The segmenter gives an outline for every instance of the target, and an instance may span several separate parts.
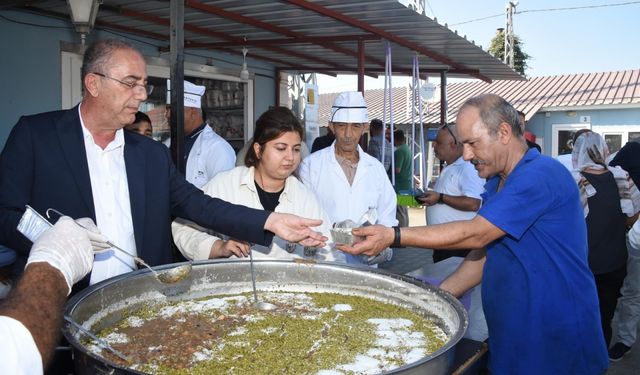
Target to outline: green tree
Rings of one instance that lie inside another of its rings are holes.
[[[514,69],[521,74],[526,76],[525,72],[528,67],[527,61],[532,57],[526,53],[521,49],[521,45],[523,44],[518,36],[514,35]],[[491,41],[490,46],[488,52],[497,58],[503,61],[504,59],[504,46],[505,32],[500,30]]]

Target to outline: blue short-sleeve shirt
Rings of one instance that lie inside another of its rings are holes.
[[[587,262],[588,251],[586,225],[576,183],[563,165],[531,148],[507,178],[501,190],[497,191],[499,176],[489,179],[485,185],[484,202],[478,214],[505,232],[505,236],[487,245],[482,284],[483,307],[489,330],[490,371],[494,374],[601,374],[607,370],[608,357],[601,327],[595,282]]]

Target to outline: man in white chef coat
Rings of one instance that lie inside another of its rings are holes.
[[[233,168],[236,161],[236,153],[228,142],[214,131],[209,124],[204,121],[203,112],[201,106],[202,97],[206,90],[205,86],[196,85],[188,81],[184,81],[184,145],[183,154],[179,161],[183,168],[187,181],[200,188],[217,174]],[[165,114],[170,118],[170,110]],[[169,140],[167,145],[171,145]],[[167,97],[169,100],[169,91]]]
[[[299,175],[302,181],[315,192],[329,217],[333,223],[351,220],[358,224],[363,214],[373,207],[376,212],[377,219],[376,223],[393,226],[397,224],[396,215],[396,194],[380,161],[364,152],[359,145],[359,140],[368,127],[367,106],[361,92],[343,92],[336,98],[332,107],[329,126],[336,139],[331,146],[311,154],[303,160],[299,169]],[[372,265],[390,259],[392,254],[390,249],[382,256],[375,259],[347,254],[347,262],[351,263]]]

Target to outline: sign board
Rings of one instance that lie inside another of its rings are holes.
[[[435,129],[432,128],[428,129],[427,130],[427,141],[432,141],[432,142],[436,140],[439,129]]]
[[[590,120],[590,116],[580,116],[579,121],[581,123],[588,123],[592,122]]]
[[[305,86],[305,108],[304,112],[305,124],[305,137],[307,145],[311,145],[315,139],[319,136],[319,120],[318,85],[307,83]]]

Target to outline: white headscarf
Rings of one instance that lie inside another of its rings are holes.
[[[594,132],[587,132],[580,135],[575,141],[572,152],[572,161],[573,169],[576,170],[581,171],[587,168],[602,170],[607,168],[606,160],[609,154],[608,146],[602,136]]]
[[[594,196],[597,192],[596,190],[580,172],[588,168],[599,170],[607,169],[612,173],[617,185],[620,198],[622,212],[628,216],[632,216],[640,210],[640,193],[633,182],[628,173],[619,166],[613,167],[607,165],[606,160],[609,155],[609,149],[604,139],[600,134],[593,132],[588,132],[579,136],[575,141],[572,153],[572,161],[573,169],[572,174],[580,190],[580,196],[584,211],[584,217],[587,217],[589,210],[587,198]]]

